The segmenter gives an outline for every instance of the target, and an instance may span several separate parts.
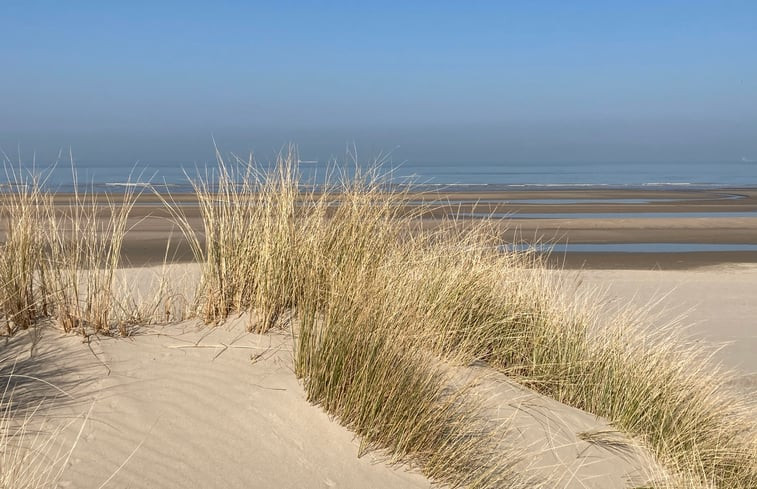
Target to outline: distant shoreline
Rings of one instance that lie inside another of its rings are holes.
[[[583,184],[545,183],[512,184],[504,183],[440,183],[436,184],[424,183],[393,183],[385,185],[386,191],[408,191],[412,193],[435,193],[455,195],[508,194],[566,192],[620,192],[637,193],[658,192],[675,194],[690,192],[757,192],[757,184],[747,185],[738,185],[715,183],[660,182],[656,183],[628,184],[608,183],[604,184],[590,183]],[[70,183],[56,184],[46,184],[42,186],[46,191],[59,195],[69,195],[75,192],[101,194],[120,194],[127,190],[153,193],[179,195],[192,194],[193,188],[190,182],[177,183],[133,182],[116,182],[80,183],[76,189]],[[0,185],[0,193],[24,186],[24,184],[3,182]],[[320,184],[304,184],[300,186],[301,191],[319,191],[324,187]],[[209,187],[213,189],[212,180]]]
[[[458,215],[463,220],[476,219],[465,215],[492,215],[501,228],[504,242],[611,245],[643,243],[670,243],[744,245],[748,248],[757,244],[757,188],[731,187],[714,190],[671,189],[614,189],[475,191],[455,192],[415,192],[408,195],[408,211],[421,202],[434,202],[433,209],[423,217],[424,226],[433,226],[442,218]],[[547,259],[550,266],[570,268],[625,269],[687,269],[733,263],[757,263],[757,251],[730,251],[638,253],[632,252],[582,252],[552,253]],[[160,263],[165,256],[167,240],[171,237],[172,249],[168,257],[175,262],[187,262],[193,259],[190,249],[178,230],[172,226],[158,196],[147,190],[138,199],[130,219],[131,230],[124,241],[123,258],[125,267]],[[172,194],[172,198],[199,229],[201,222],[195,195],[190,193]],[[63,209],[73,194],[55,193],[54,202]],[[495,219],[499,215],[518,215],[517,219]],[[107,200],[107,194],[96,194],[97,201]],[[574,218],[588,213],[592,218]],[[4,231],[7,221],[3,220],[0,229]],[[111,197],[118,203],[118,194]]]
[[[440,199],[460,200],[461,199],[479,201],[492,199],[505,200],[577,198],[588,199],[606,198],[621,199],[633,198],[644,199],[656,199],[663,198],[693,200],[757,199],[757,186],[670,187],[596,186],[577,187],[571,186],[544,186],[528,187],[516,185],[512,186],[497,184],[455,185],[444,184],[436,186],[418,185],[387,187],[387,191],[406,191],[409,197],[432,197]],[[194,199],[194,192],[190,185],[180,191],[175,191],[162,185],[146,184],[124,186],[108,186],[110,190],[128,188],[141,193],[140,202],[156,202],[160,199],[154,194],[171,195],[182,201]],[[74,190],[58,191],[44,187],[57,199],[65,199],[74,195]],[[118,195],[122,192],[108,191],[91,192],[92,188],[83,188],[79,193],[89,189],[88,194],[103,195]],[[9,190],[19,186],[0,183],[0,196]],[[319,191],[311,186],[300,186],[302,192]],[[156,192],[154,191],[168,188],[169,192]]]

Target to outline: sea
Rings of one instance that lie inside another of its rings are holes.
[[[440,189],[451,192],[460,191],[563,189],[690,189],[757,188],[757,161],[744,159],[735,161],[691,162],[480,162],[470,161],[448,162],[419,162],[385,163],[377,171],[386,185],[406,186],[410,185],[421,190]],[[4,174],[0,174],[0,186],[8,188],[28,180],[30,173],[36,173],[46,189],[57,192],[70,192],[75,189],[102,192],[114,192],[133,186],[151,186],[159,191],[182,192],[191,191],[191,181],[199,178],[211,183],[218,178],[218,166],[212,162],[156,162],[127,164],[104,161],[76,161],[73,166],[69,163],[59,164],[50,167],[6,166]],[[319,186],[327,181],[334,182],[342,176],[351,177],[357,168],[363,170],[374,169],[374,165],[362,167],[354,164],[338,165],[325,161],[302,161],[298,166],[302,185]],[[256,171],[264,174],[272,169],[272,163],[256,163]]]

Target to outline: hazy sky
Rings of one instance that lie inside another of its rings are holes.
[[[14,153],[19,144],[27,155],[36,150],[44,160],[57,148],[72,146],[78,158],[120,161],[196,161],[210,157],[213,136],[225,150],[269,155],[287,141],[298,142],[304,158],[322,158],[341,153],[347,143],[356,143],[363,154],[395,149],[397,158],[420,161],[499,160],[711,160],[757,158],[757,1],[500,1],[356,2],[138,2],[1,0],[0,5],[0,148]]]

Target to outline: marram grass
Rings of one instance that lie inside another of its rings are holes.
[[[296,366],[310,398],[360,434],[366,445],[388,450],[391,456],[420,465],[424,472],[441,481],[466,485],[473,467],[491,475],[497,468],[466,461],[464,439],[487,446],[486,437],[478,438],[475,417],[465,417],[477,407],[466,405],[465,396],[450,394],[439,361],[463,364],[482,361],[531,388],[560,401],[604,417],[648,446],[669,471],[667,478],[656,482],[659,487],[757,487],[757,447],[753,411],[740,394],[727,390],[724,375],[697,349],[687,345],[675,331],[652,331],[629,315],[613,317],[601,312],[591,298],[565,297],[566,286],[540,267],[537,258],[502,252],[496,223],[451,221],[427,228],[417,225],[426,208],[408,205],[409,194],[387,191],[380,181],[357,177],[320,194],[299,191],[295,154],[283,154],[277,170],[264,176],[251,172],[226,181],[225,165],[215,189],[200,183],[197,188],[204,214],[206,243],[196,248],[205,272],[199,306],[206,320],[218,321],[233,311],[253,311],[251,329],[262,332],[278,325],[290,324],[297,335]],[[435,417],[426,417],[428,406],[445,406]],[[512,462],[504,462],[504,474],[512,469]],[[471,477],[487,486],[491,479]],[[441,426],[462,427],[459,432]]]
[[[191,313],[209,323],[220,323],[231,313],[250,312],[249,330],[262,333],[277,327],[290,327],[295,336],[295,369],[311,399],[361,436],[361,450],[378,449],[393,462],[413,465],[438,482],[461,487],[534,487],[534,479],[522,474],[522,458],[513,449],[503,449],[508,427],[487,424],[465,386],[456,388],[447,365],[485,364],[535,390],[570,405],[604,417],[648,447],[668,471],[650,486],[678,488],[757,488],[757,437],[754,408],[724,384],[727,378],[702,351],[686,343],[675,329],[651,330],[644,321],[644,311],[629,311],[613,316],[601,311],[594,297],[582,295],[541,267],[537,257],[502,251],[498,222],[449,220],[426,227],[423,218],[431,208],[410,203],[410,193],[391,191],[375,173],[358,173],[321,191],[304,190],[297,171],[295,151],[289,150],[270,173],[257,172],[253,161],[226,165],[219,154],[219,178],[194,181],[204,228],[197,232],[168,195],[164,202],[191,243],[202,272]],[[80,208],[81,198],[61,213],[35,182],[3,197],[3,215],[18,224],[6,236],[0,259],[0,316],[9,334],[43,317],[54,317],[65,330],[111,332],[122,318],[158,318],[161,301],[143,311],[116,300],[113,278],[134,194],[103,209],[111,220],[94,220],[95,213]],[[82,238],[77,244],[70,240],[71,232]]]
[[[14,171],[6,158],[5,165],[6,178],[12,183],[0,193],[0,214],[5,232],[0,247],[0,324],[7,335],[28,328],[40,319],[52,319],[66,332],[73,331],[84,335],[93,334],[128,333],[128,325],[159,317],[158,309],[175,310],[167,303],[176,301],[169,284],[161,282],[158,294],[147,301],[136,302],[119,290],[117,271],[121,264],[121,250],[129,225],[129,218],[138,195],[132,186],[119,195],[98,195],[91,192],[75,192],[66,198],[56,198],[43,187],[43,176]],[[177,315],[164,313],[163,318],[175,319]]]
[[[394,321],[392,305],[381,301],[388,299],[384,274],[377,273],[388,254],[400,251],[406,217],[399,216],[401,197],[384,192],[379,184],[364,188],[362,180],[352,181],[340,188],[339,194],[300,192],[295,168],[296,154],[285,154],[273,174],[261,175],[249,170],[236,175],[221,162],[220,181],[195,183],[203,219],[203,244],[176,207],[172,210],[193,244],[203,272],[196,308],[198,315],[209,322],[216,322],[235,312],[251,311],[249,329],[260,332],[291,323],[296,334],[295,371],[303,380],[309,400],[320,405],[361,437],[361,452],[379,448],[392,462],[414,466],[433,479],[457,487],[494,488],[535,487],[533,478],[514,470],[522,458],[513,450],[502,449],[503,426],[498,437],[477,413],[478,407],[462,390],[451,389],[449,370],[430,356],[420,357],[419,345],[404,337]]]

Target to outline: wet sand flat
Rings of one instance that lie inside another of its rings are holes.
[[[549,243],[562,244],[685,243],[757,245],[757,188],[712,190],[634,190],[628,189],[546,190],[457,192],[431,192],[410,194],[407,212],[415,211],[418,202],[432,203],[432,207],[423,216],[423,226],[433,226],[445,217],[460,216],[462,220],[475,219],[466,215],[514,216],[495,220],[501,228],[504,242]],[[125,263],[132,266],[162,263],[170,237],[169,260],[175,262],[192,261],[191,249],[175,225],[157,195],[147,191],[140,195],[131,215],[123,252]],[[686,269],[725,263],[757,263],[757,251],[707,251],[709,252],[623,253],[554,253],[548,260],[551,265],[572,268]],[[195,230],[202,231],[200,212],[195,195],[181,194],[172,196],[172,200],[181,207]],[[57,194],[54,198],[63,213],[71,195]],[[0,231],[4,231],[12,220],[2,219]],[[575,218],[570,215],[592,213],[592,218]],[[548,219],[528,217],[549,214]],[[105,201],[108,196],[98,195],[97,200]],[[115,194],[112,199],[118,203],[119,196]],[[703,212],[707,217],[697,217]]]
[[[434,209],[424,217],[424,225],[432,226],[444,217],[472,213],[516,215],[517,219],[498,219],[504,242],[553,243],[670,243],[757,244],[757,189],[728,189],[719,191],[600,190],[440,193],[415,195],[413,199],[434,203]],[[686,269],[725,263],[757,263],[757,251],[712,251],[696,253],[554,253],[548,260],[551,265],[572,268]],[[163,256],[166,237],[172,227],[165,219],[154,217],[164,211],[147,205],[135,209],[136,215],[146,216],[127,238],[125,252],[129,260],[135,264],[154,263],[155,258]],[[608,218],[574,219],[565,218],[529,219],[529,213],[567,214],[585,213],[608,214]],[[199,210],[192,202],[193,197],[185,195],[184,200],[179,199],[190,221],[200,229]],[[179,261],[191,258],[191,253],[181,239],[174,239],[177,249],[174,258]],[[617,217],[622,213],[678,213],[682,217]],[[723,217],[689,217],[703,212],[722,213]],[[754,213],[754,217],[724,217],[736,213]]]

